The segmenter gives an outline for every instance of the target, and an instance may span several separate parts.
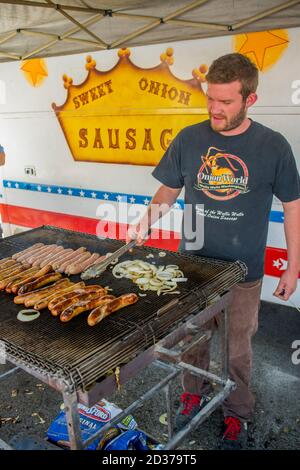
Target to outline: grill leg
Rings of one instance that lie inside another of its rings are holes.
[[[165,390],[166,401],[167,411],[167,415],[168,433],[168,437],[169,441],[172,437],[173,433],[173,412],[172,414],[173,406],[173,398],[172,389],[173,385],[170,381],[168,383],[164,390]]]
[[[83,444],[80,427],[80,420],[78,410],[77,395],[75,391],[71,393],[67,391],[63,393],[67,423],[69,436],[70,446],[72,450],[79,450],[83,449]]]
[[[221,362],[222,360],[222,377],[225,382],[228,378],[229,364],[229,339],[228,316],[228,309],[226,306],[222,311],[222,313],[220,317],[220,326],[219,324],[220,331],[221,351],[222,357]]]

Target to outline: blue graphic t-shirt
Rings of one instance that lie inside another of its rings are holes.
[[[240,260],[246,263],[248,269],[247,282],[262,278],[264,269],[264,256],[266,244],[269,218],[273,195],[283,202],[289,202],[300,198],[300,181],[294,157],[290,145],[281,134],[253,121],[244,133],[234,136],[225,136],[213,130],[208,120],[183,129],[176,137],[153,172],[153,176],[166,186],[185,189],[185,205],[182,238],[180,250],[188,250],[192,254],[226,260]],[[192,249],[193,233],[202,226],[204,221],[204,240],[203,247]],[[191,220],[191,224],[186,223]]]

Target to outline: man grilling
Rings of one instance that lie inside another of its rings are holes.
[[[177,135],[152,174],[162,184],[154,196],[146,214],[138,225],[129,227],[128,239],[137,238],[140,244],[144,243],[148,228],[174,204],[184,186],[185,192],[185,207],[193,207],[191,218],[185,210],[184,217],[185,223],[190,221],[191,229],[188,233],[193,233],[200,217],[204,225],[204,245],[195,249],[184,231],[179,249],[196,255],[233,261],[239,259],[246,264],[248,271],[245,281],[233,287],[231,304],[229,308],[229,376],[238,386],[223,403],[224,417],[224,431],[220,447],[224,449],[240,449],[245,447],[247,442],[247,424],[253,420],[254,408],[254,398],[249,388],[252,364],[251,339],[257,330],[259,305],[262,282],[269,216],[274,195],[282,202],[284,213],[284,225],[288,255],[288,264],[273,295],[287,301],[296,288],[300,264],[300,180],[292,150],[286,139],[279,133],[247,117],[247,110],[257,101],[258,69],[248,58],[238,53],[221,56],[213,62],[207,75],[207,105],[209,120],[185,128]],[[176,418],[177,430],[186,425],[208,401],[209,385],[204,379],[184,373],[180,408]],[[209,344],[207,343],[184,357],[184,361],[204,369],[209,368]],[[198,211],[196,205],[202,205]]]

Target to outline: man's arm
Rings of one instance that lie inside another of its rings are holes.
[[[138,224],[130,226],[127,233],[127,242],[136,237],[138,241],[138,246],[144,243],[147,237],[147,233],[150,227],[158,220],[169,211],[180,193],[182,188],[173,188],[163,185],[161,185],[153,197],[145,215],[141,219]]]
[[[274,295],[283,300],[288,300],[292,293],[296,290],[299,271],[300,269],[300,199],[285,203],[283,203],[284,215],[284,228],[287,247],[288,261],[287,269],[282,275],[279,283]]]

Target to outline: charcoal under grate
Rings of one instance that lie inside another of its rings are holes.
[[[243,263],[222,261],[166,251],[166,256],[162,258],[158,255],[161,250],[150,247],[138,247],[123,256],[121,260],[140,259],[160,265],[177,264],[188,279],[186,283],[179,285],[180,295],[157,295],[156,292],[147,292],[147,297],[140,297],[137,303],[114,313],[94,327],[88,327],[85,314],[80,315],[68,323],[62,323],[59,319],[52,316],[47,309],[41,311],[40,317],[33,322],[23,323],[17,320],[17,314],[22,306],[14,304],[13,296],[2,292],[0,296],[0,340],[4,342],[7,356],[15,362],[37,371],[41,374],[64,380],[75,390],[86,389],[109,370],[127,362],[166,335],[193,312],[202,308],[220,295],[245,278],[246,269]],[[68,248],[76,249],[84,245],[89,251],[105,254],[116,250],[124,244],[120,240],[100,239],[95,236],[48,226],[44,226],[3,239],[0,245],[0,259],[9,256],[38,242],[49,244],[56,243]],[[139,288],[128,279],[116,279],[109,268],[97,279],[88,280],[86,284],[98,284],[111,287],[115,296],[130,292],[139,293]],[[80,276],[71,276],[72,281],[78,281]],[[151,252],[155,258],[145,258]],[[159,316],[157,311],[165,311]]]

